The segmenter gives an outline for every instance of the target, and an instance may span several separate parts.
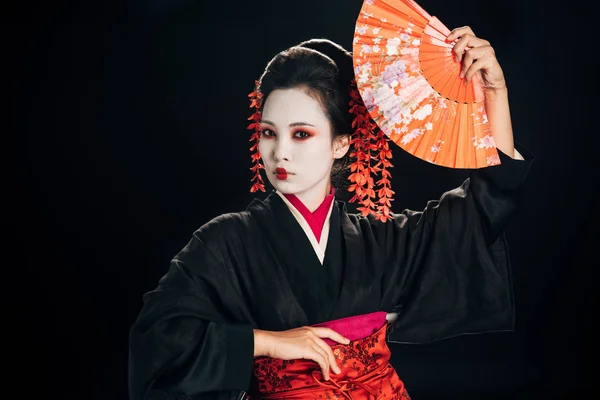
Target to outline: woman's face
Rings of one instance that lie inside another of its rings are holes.
[[[343,157],[348,149],[348,137],[341,137],[332,142],[332,128],[319,102],[300,89],[274,90],[265,100],[262,116],[259,149],[265,168],[268,179],[275,189],[285,194],[294,194],[310,208],[309,203],[319,205],[330,189],[330,174],[334,160]]]

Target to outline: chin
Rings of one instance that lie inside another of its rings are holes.
[[[290,182],[277,180],[276,182],[271,181],[271,184],[275,189],[283,194],[293,194],[298,192],[296,185]]]

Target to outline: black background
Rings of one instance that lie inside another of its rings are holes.
[[[311,37],[327,37],[351,49],[354,24],[362,3],[358,0],[244,1],[127,1],[113,2],[21,3],[21,8],[3,16],[4,65],[15,69],[5,75],[7,89],[16,89],[14,97],[5,92],[5,114],[16,117],[16,124],[3,134],[25,140],[26,152],[17,159],[25,180],[17,184],[15,208],[5,208],[8,220],[15,218],[21,247],[8,249],[7,254],[17,256],[5,269],[19,274],[16,280],[7,278],[4,292],[9,294],[7,311],[15,313],[17,322],[4,328],[25,343],[7,342],[5,351],[18,355],[8,366],[18,379],[7,383],[30,399],[42,394],[71,399],[127,399],[128,329],[140,309],[142,294],[154,288],[174,255],[186,244],[194,230],[219,213],[242,210],[251,201],[247,121],[249,113],[247,96],[268,60],[278,51]],[[461,1],[421,0],[420,5],[450,28],[467,25],[494,46],[508,82],[515,139],[537,155],[524,200],[507,231],[512,256],[517,314],[516,331],[455,338],[424,346],[392,346],[394,364],[415,400],[458,398],[575,398],[591,377],[583,365],[592,336],[593,307],[598,231],[597,131],[592,125],[596,94],[592,13],[583,2],[535,1]],[[444,169],[427,164],[395,148],[394,152],[393,187],[396,191],[394,210],[423,208],[426,201],[461,183],[466,171]]]

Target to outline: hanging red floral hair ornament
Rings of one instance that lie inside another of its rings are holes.
[[[362,206],[358,208],[364,217],[372,213],[379,220],[383,222],[391,218],[391,203],[394,192],[391,188],[391,174],[389,170],[394,165],[388,160],[392,158],[392,152],[389,146],[388,138],[371,117],[356,86],[356,81],[352,80],[350,87],[350,112],[353,116],[352,128],[354,129],[350,142],[352,150],[349,156],[355,160],[351,165],[349,179],[351,184],[347,191],[355,193],[350,202],[357,202]],[[374,176],[379,173],[381,178],[375,182]]]
[[[391,174],[388,169],[394,166],[389,161],[392,157],[392,152],[389,146],[388,138],[372,119],[365,106],[356,85],[356,81],[352,80],[350,87],[350,94],[351,98],[349,111],[353,117],[352,127],[354,131],[350,138],[350,158],[355,160],[350,166],[350,174],[348,178],[351,184],[347,190],[355,194],[348,202],[360,204],[359,210],[363,216],[374,215],[376,219],[385,222],[391,218],[391,203],[394,192],[391,188]],[[260,90],[260,81],[255,81],[255,90],[248,95],[250,99],[250,108],[255,112],[247,119],[253,121],[248,125],[248,129],[254,131],[249,140],[253,143],[250,148],[251,158],[253,165],[250,169],[253,174],[250,192],[265,191],[265,185],[259,170],[264,169],[259,151],[261,108],[263,96]],[[374,176],[378,173],[382,176],[376,182]]]
[[[255,83],[255,90],[248,95],[251,103],[250,108],[254,110],[253,114],[247,119],[253,122],[248,126],[248,129],[254,131],[249,140],[254,143],[250,146],[251,158],[253,165],[250,169],[254,175],[251,180],[253,183],[250,190],[253,193],[259,191],[265,192],[265,187],[263,179],[259,171],[265,167],[261,162],[261,158],[259,150],[259,142],[261,133],[260,128],[261,113],[260,109],[262,104],[262,94],[260,91],[260,81],[256,80]]]

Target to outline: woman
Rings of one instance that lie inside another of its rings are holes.
[[[454,52],[467,80],[479,73],[485,85],[486,109],[502,164],[472,171],[468,180],[419,212],[408,210],[385,219],[348,213],[343,202],[336,202],[331,173],[342,169],[351,149],[352,117],[348,109],[353,75],[351,54],[328,40],[310,40],[274,56],[259,81],[259,152],[268,179],[274,189],[264,201],[256,199],[243,211],[220,216],[200,227],[177,256],[156,289],[144,295],[144,305],[130,332],[130,398],[238,398],[247,391],[250,398],[409,398],[403,384],[389,363],[389,350],[384,342],[425,343],[465,333],[513,329],[513,308],[508,255],[502,231],[517,202],[531,162],[528,152],[526,161],[514,147],[506,87],[502,71],[489,44],[466,27],[453,30],[447,41],[455,41]]]

